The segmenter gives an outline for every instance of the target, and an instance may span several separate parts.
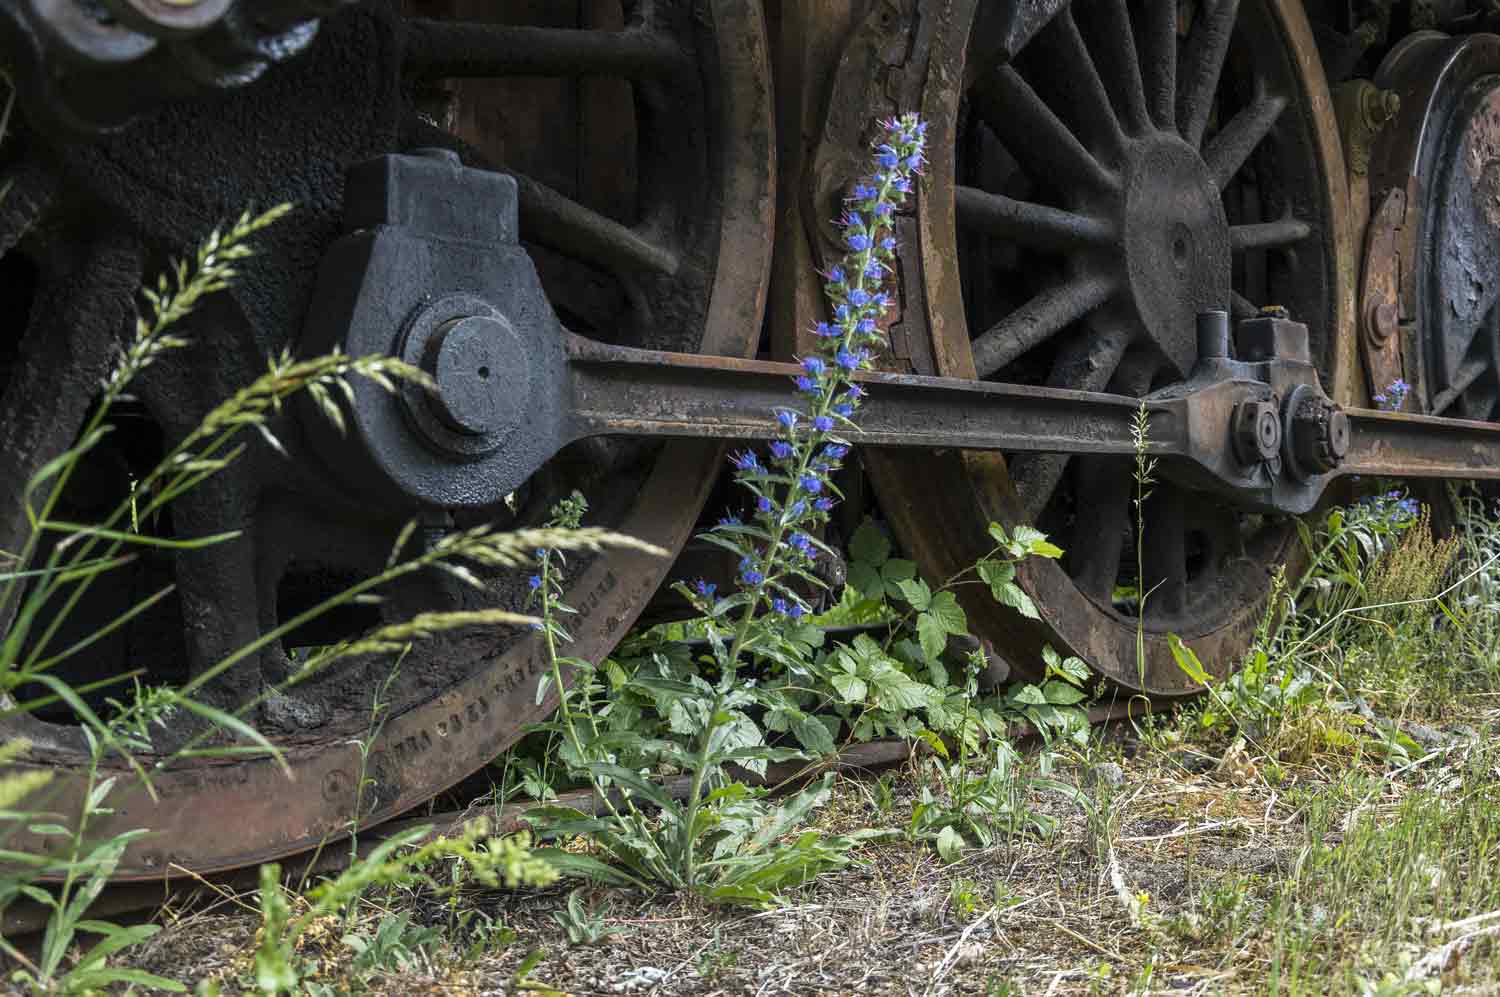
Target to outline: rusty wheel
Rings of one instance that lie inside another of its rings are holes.
[[[1375,85],[1394,91],[1401,99],[1399,116],[1380,133],[1372,150],[1372,195],[1385,205],[1394,194],[1400,207],[1398,237],[1384,254],[1374,241],[1367,273],[1378,267],[1399,275],[1388,284],[1389,311],[1405,325],[1393,344],[1387,379],[1400,375],[1415,388],[1407,407],[1435,415],[1480,420],[1500,418],[1500,36],[1486,33],[1455,37],[1427,30],[1409,36],[1390,49],[1375,75]],[[1367,337],[1383,331],[1387,342],[1397,329],[1382,330],[1368,322]]]
[[[1195,359],[1194,315],[1204,309],[1229,307],[1237,317],[1276,303],[1310,328],[1315,360],[1332,390],[1337,338],[1350,309],[1344,268],[1343,169],[1326,87],[1306,19],[1295,0],[1091,2],[1066,6],[1043,24],[1029,3],[983,4],[934,49],[923,102],[933,129],[931,176],[920,214],[921,290],[930,338],[932,368],[945,375],[1143,395],[1182,380]],[[1295,530],[1288,520],[1244,514],[1163,483],[1146,505],[1141,578],[1137,571],[1131,461],[1023,455],[1008,459],[951,453],[933,455],[918,473],[907,458],[876,457],[870,462],[883,507],[928,574],[945,578],[977,559],[989,546],[986,521],[1034,522],[1068,552],[1061,563],[1028,563],[1021,575],[1043,618],[1033,625],[983,599],[970,599],[971,620],[1023,671],[1044,642],[1064,646],[1128,689],[1176,695],[1195,689],[1170,659],[1166,635],[1178,633],[1215,669],[1232,668],[1262,612],[1272,567],[1296,556]],[[1146,660],[1136,661],[1137,592],[1146,589]]]
[[[129,313],[135,282],[247,202],[297,201],[297,220],[277,232],[231,294],[193,322],[193,346],[143,380],[114,447],[90,464],[71,500],[81,516],[126,488],[134,470],[296,337],[321,254],[338,229],[344,170],[363,159],[413,146],[464,145],[518,176],[522,236],[553,307],[566,326],[611,342],[740,356],[754,353],[768,273],[773,190],[770,84],[762,14],[755,0],[631,0],[574,5],[461,1],[362,6],[327,21],[315,50],[243,93],[172,108],[96,144],[63,145],[25,133],[0,168],[14,186],[0,213],[0,298],[25,288],[32,321],[6,339],[0,475],[5,490],[0,549],[12,549],[21,527],[20,483],[72,439]],[[182,537],[241,527],[244,538],[191,555],[150,561],[99,594],[96,623],[170,580],[179,593],[87,653],[63,675],[76,683],[144,667],[149,683],[178,682],[377,566],[413,508],[385,505],[330,475],[289,413],[275,428],[292,459],[255,447],[230,471],[175,503],[164,529]],[[151,828],[120,865],[121,878],[160,876],[173,864],[197,871],[240,867],[305,849],[345,827],[354,810],[357,756],[350,740],[367,729],[371,691],[391,667],[388,661],[356,661],[263,706],[257,721],[284,749],[293,781],[268,759],[179,761],[156,776],[159,805],[134,788],[116,795],[114,817],[90,833]],[[529,634],[460,631],[418,647],[400,669],[364,796],[367,822],[392,817],[477,770],[552,707],[533,703],[541,651]],[[697,441],[650,445],[595,441],[565,449],[505,505],[425,513],[432,531],[475,522],[537,524],[555,498],[580,488],[592,502],[589,520],[674,550],[682,546],[720,464],[718,447]],[[484,599],[435,579],[385,594],[381,610],[330,619],[269,649],[213,691],[235,702],[284,676],[297,647],[357,633],[376,621],[427,609],[519,606],[526,588],[521,574],[494,577]],[[611,553],[576,566],[567,601],[578,608],[575,654],[607,654],[658,586],[670,562]],[[70,712],[3,721],[0,740],[23,734],[33,742],[26,764],[55,769],[53,809],[77,813],[82,737]]]

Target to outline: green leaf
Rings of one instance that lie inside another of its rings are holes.
[[[988,526],[988,533],[997,543],[1003,546],[1008,546],[1011,541],[1003,526],[999,523],[991,522]]]
[[[914,578],[916,574],[916,564],[912,561],[899,558],[891,558],[880,567],[880,574],[885,581],[893,584],[903,580]]]
[[[832,733],[820,718],[803,715],[800,719],[793,721],[792,729],[799,742],[816,757],[820,758],[833,754],[835,750],[835,743]]]
[[[830,677],[830,682],[845,703],[856,704],[863,704],[866,700],[868,693],[867,685],[864,680],[852,674],[845,672],[835,672]]]
[[[1070,683],[1058,680],[1054,680],[1045,683],[1042,688],[1042,693],[1047,702],[1053,705],[1065,706],[1074,704],[1083,700],[1086,696],[1085,692]]]
[[[990,589],[995,598],[999,598],[998,589],[1014,580],[1016,573],[1016,568],[1014,562],[992,559],[984,559],[976,563],[976,570],[980,578]]]
[[[1012,688],[1009,694],[1009,699],[1016,704],[1021,704],[1042,706],[1047,705],[1047,699],[1041,690],[1035,684],[1024,684]]]
[[[961,858],[965,843],[961,835],[951,824],[942,828],[936,839],[936,847],[939,855],[945,863],[950,864],[956,862]]]
[[[881,566],[891,555],[891,542],[885,534],[872,520],[867,518],[855,531],[850,541],[849,552],[851,560],[875,567]]]
[[[966,614],[951,591],[941,591],[933,595],[927,611],[938,619],[947,634],[959,635],[967,632],[967,623]]]
[[[885,587],[879,572],[875,567],[860,561],[850,561],[847,568],[846,581],[847,586],[851,587],[864,596],[879,598],[884,591]]]
[[[937,660],[946,647],[947,633],[940,619],[931,613],[925,612],[918,615],[917,626],[918,638],[924,657],[930,661]]]
[[[926,583],[920,579],[899,580],[896,584],[903,597],[918,611],[923,611],[927,609],[932,599],[932,594]]]
[[[1205,669],[1195,652],[1181,641],[1180,637],[1174,633],[1168,633],[1168,643],[1175,662],[1181,671],[1197,684],[1207,687],[1212,684],[1212,677]]]
[[[1017,610],[1023,616],[1030,619],[1039,619],[1039,613],[1029,595],[1016,584],[1012,582],[1001,586],[996,590],[992,590],[992,595],[1001,603]]]

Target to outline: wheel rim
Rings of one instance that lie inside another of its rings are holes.
[[[772,149],[766,44],[759,6],[747,0],[719,0],[705,9],[689,4],[642,3],[624,31],[545,34],[557,47],[548,55],[517,55],[524,73],[571,79],[594,68],[634,79],[640,166],[631,179],[641,207],[639,217],[623,224],[536,183],[522,201],[522,238],[554,258],[540,267],[554,299],[576,306],[564,314],[576,328],[607,337],[558,286],[569,287],[569,266],[614,278],[627,307],[613,335],[622,341],[729,355],[752,355],[763,309],[772,219]],[[115,816],[90,826],[93,834],[147,826],[154,834],[128,851],[117,872],[122,879],[160,876],[174,865],[197,871],[240,867],[306,849],[347,828],[355,803],[357,760],[348,737],[361,733],[354,714],[369,707],[368,663],[332,682],[321,696],[345,706],[305,730],[287,726],[279,740],[296,780],[290,783],[271,760],[176,765],[156,776],[157,804],[135,787],[115,796]],[[403,688],[374,746],[370,773],[376,782],[361,795],[367,824],[398,814],[477,770],[555,706],[555,692],[542,705],[534,702],[535,679],[546,665],[538,643],[524,634],[462,633],[437,642],[416,666]],[[590,520],[675,551],[684,542],[721,461],[715,444],[677,443],[603,453],[583,447],[563,454],[537,477],[522,522],[540,517],[550,495],[582,483],[601,511]],[[581,562],[564,599],[579,610],[572,653],[597,659],[609,651],[655,591],[671,562],[628,553],[612,553]],[[35,744],[24,764],[56,770],[49,809],[76,813],[82,789],[77,729],[28,719],[7,721],[2,735],[24,734]],[[690,60],[691,93],[680,75],[662,83],[653,67],[620,62],[619,52],[655,31],[669,33],[668,57]],[[339,544],[359,532],[298,512],[312,560],[322,544],[336,565]],[[281,583],[267,571],[288,571],[283,534],[253,553],[252,594]],[[282,467],[282,475],[339,511],[352,509],[350,497]],[[446,608],[462,597],[434,588],[391,598],[405,608]],[[502,60],[487,55],[478,65],[418,67],[465,78],[508,74]],[[188,615],[200,604],[223,613],[225,588],[193,592],[179,562]],[[661,193],[694,168],[704,176],[689,203],[673,203]],[[390,543],[392,519],[375,517],[357,543],[370,548]],[[516,606],[525,587],[520,577],[495,579],[499,604]],[[138,243],[130,240],[105,260],[114,273],[140,261]],[[677,258],[674,273],[662,272],[649,253],[664,246]],[[263,598],[248,625],[253,633],[276,619]],[[659,113],[696,100],[701,110],[690,120]],[[706,223],[698,220],[704,202],[722,209]],[[48,842],[26,839],[12,845],[41,851]],[[410,39],[421,25],[411,21],[398,27]],[[407,72],[421,51],[408,48]],[[457,659],[459,668],[424,662]],[[143,396],[164,390],[147,384]]]
[[[1013,7],[984,8],[944,46],[945,70],[928,78],[964,79],[964,90],[928,84],[925,112],[934,124],[932,178],[921,207],[923,281],[936,373],[1140,395],[1178,380],[1193,362],[1192,314],[1226,304],[1242,318],[1266,303],[1283,305],[1309,326],[1315,359],[1332,389],[1348,314],[1342,172],[1328,98],[1306,20],[1296,4],[1270,1],[1179,8],[1171,2],[1136,6],[1114,1],[1066,8],[1011,58],[975,65],[975,53],[996,51],[995,38],[1013,38]],[[970,593],[970,620],[1025,672],[1044,643],[1067,648],[1124,687],[1156,694],[1182,694],[1198,688],[1173,663],[1166,635],[1178,633],[1214,671],[1232,668],[1262,614],[1271,566],[1299,555],[1291,523],[1242,517],[1162,483],[1147,504],[1143,559],[1148,591],[1143,662],[1136,659],[1136,613],[1120,590],[1136,581],[1130,461],[935,454],[919,474],[904,457],[871,461],[882,505],[926,572],[944,578],[974,562],[990,545],[981,527],[989,521],[1036,523],[1068,551],[1062,564],[1027,562],[1019,575],[1043,617],[1035,625]],[[1178,19],[1189,23],[1179,44]]]

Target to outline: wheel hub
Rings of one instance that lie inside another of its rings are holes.
[[[1179,138],[1164,136],[1144,141],[1129,159],[1125,171],[1122,219],[1124,269],[1129,298],[1147,336],[1180,373],[1190,369],[1195,356],[1194,325],[1196,315],[1213,308],[1224,308],[1230,277],[1229,229],[1220,194],[1198,152]]]

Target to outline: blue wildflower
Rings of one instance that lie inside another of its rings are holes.
[[[822,480],[814,475],[810,474],[806,474],[799,478],[799,484],[803,490],[813,494],[821,492],[823,485]]]
[[[875,206],[874,213],[879,217],[889,217],[894,211],[894,206],[889,202],[881,202]]]
[[[729,527],[734,527],[742,525],[741,519],[735,515],[728,515],[721,518],[718,522],[718,526]]]
[[[919,171],[922,165],[922,156],[921,152],[915,152],[906,159],[906,165],[909,170],[915,171]]]
[[[772,600],[772,610],[781,614],[785,614],[788,609],[788,604],[785,599],[778,597]]]
[[[792,445],[786,441],[778,440],[771,443],[770,448],[772,455],[779,460],[785,460],[790,458],[794,455],[795,451]]]
[[[815,335],[824,338],[833,338],[840,335],[840,331],[829,324],[830,323],[819,321],[814,330]]]
[[[852,372],[859,367],[861,358],[855,353],[845,349],[841,349],[837,351],[834,359],[836,364],[845,371]]]
[[[865,318],[860,320],[856,327],[856,331],[861,334],[870,335],[874,334],[877,328],[875,320],[871,318]]]
[[[849,302],[856,307],[861,308],[871,301],[871,297],[870,293],[862,288],[856,287],[849,292]]]
[[[887,252],[894,252],[898,243],[895,238],[891,236],[886,236],[881,243],[881,248]]]
[[[712,598],[716,590],[716,584],[708,582],[700,578],[694,582],[693,589],[697,594],[705,598]]]
[[[777,412],[777,421],[786,429],[793,429],[797,425],[798,419],[796,412],[784,409]]]
[[[768,497],[762,496],[757,500],[757,508],[762,513],[770,513],[772,510],[772,502]]]
[[[754,452],[746,450],[731,455],[731,462],[736,469],[743,472],[753,472],[761,470],[757,457]]]
[[[834,313],[836,321],[843,323],[847,321],[851,315],[850,306],[846,303],[841,303],[835,307]]]
[[[869,249],[872,243],[869,235],[862,231],[851,231],[846,236],[846,240],[850,248],[857,252],[863,252]]]
[[[848,389],[845,397],[852,400],[858,400],[864,397],[867,393],[859,384],[851,384]]]
[[[793,603],[787,611],[787,615],[793,620],[799,620],[804,614],[803,606]]]
[[[825,457],[835,461],[840,460],[848,453],[848,446],[837,444],[829,444],[824,447],[823,453]]]
[[[853,188],[851,194],[852,199],[858,201],[865,201],[873,199],[878,196],[878,191],[873,187],[867,184],[861,183],[857,183]]]
[[[841,403],[833,406],[832,411],[837,415],[841,417],[847,418],[853,413],[854,405],[847,403]]]
[[[828,281],[835,284],[843,284],[846,278],[845,273],[842,267],[836,265],[830,269],[827,275]]]
[[[830,432],[835,427],[832,419],[826,416],[818,416],[813,420],[813,424],[816,431],[824,433]]]
[[[883,275],[885,269],[878,259],[872,257],[866,267],[864,272],[866,277],[879,280]]]
[[[798,390],[804,393],[816,395],[820,393],[821,389],[817,381],[805,375],[800,375],[795,380],[795,384]]]
[[[787,509],[786,516],[789,522],[799,519],[805,514],[807,507],[805,501],[798,499]]]
[[[821,358],[814,356],[809,356],[802,359],[801,364],[804,370],[810,375],[819,376],[825,371],[825,363]]]
[[[896,167],[900,162],[900,156],[892,146],[888,144],[883,144],[878,148],[876,159],[880,166],[888,170]]]
[[[535,551],[536,558],[540,559],[546,557],[548,553],[547,549],[541,548],[537,548]]]
[[[816,509],[823,512],[828,512],[834,507],[835,503],[833,499],[829,497],[822,497],[817,499],[814,503]]]
[[[533,575],[528,578],[529,588],[533,591],[538,590],[542,585],[542,578],[538,575]]]

